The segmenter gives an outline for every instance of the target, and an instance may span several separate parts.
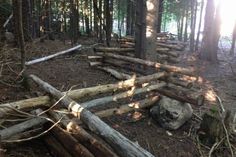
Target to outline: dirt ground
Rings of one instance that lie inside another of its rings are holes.
[[[156,156],[167,157],[195,157],[202,156],[199,154],[209,152],[209,150],[199,146],[192,136],[196,121],[193,119],[178,130],[176,131],[167,131],[163,129],[150,118],[147,110],[140,111],[141,115],[141,120],[134,121],[132,116],[137,113],[132,112],[121,116],[115,116],[107,118],[104,118],[104,121],[127,137],[131,140],[137,143],[152,153]],[[118,81],[107,74],[96,69],[89,67],[86,56],[93,53],[93,49],[87,49],[68,55],[62,56],[52,60],[34,65],[30,66],[27,70],[27,73],[35,74],[44,80],[62,91],[69,90],[71,87],[76,88],[81,88],[104,84],[113,83]],[[229,60],[222,57],[219,66],[212,65],[206,62],[200,62],[193,54],[183,53],[181,65],[190,66],[198,69],[205,85],[210,89],[211,88],[218,94],[227,108],[234,110],[236,110],[236,77],[233,73],[229,65]],[[5,47],[1,52],[0,62],[2,65],[0,79],[0,103],[12,102],[14,101],[46,94],[36,87],[35,85],[31,91],[27,91],[17,85],[20,81],[18,76],[19,72],[17,65],[19,61],[19,56],[16,49],[11,51],[9,47]],[[6,153],[6,157],[51,157],[50,151],[45,147],[45,143],[40,139],[35,140],[18,144],[9,144],[5,145]],[[45,42],[27,46],[27,60],[33,59],[59,51],[70,47],[69,43],[64,44],[62,41],[46,41]],[[95,43],[92,39],[87,40],[81,39],[80,43],[84,45],[89,45]],[[236,68],[236,60],[235,62],[231,60],[232,68]],[[1,62],[1,60],[10,60],[6,62]]]

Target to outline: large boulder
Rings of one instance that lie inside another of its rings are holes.
[[[189,103],[185,103],[175,100],[165,97],[163,97],[158,103],[158,104],[150,109],[150,111],[152,118],[156,121],[164,128],[170,130],[175,130],[181,127],[184,123],[190,119],[193,113],[193,110],[190,104]]]

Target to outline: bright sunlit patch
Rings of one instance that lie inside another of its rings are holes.
[[[154,9],[154,4],[151,2],[147,1],[146,3],[147,7],[148,12],[149,11]]]
[[[208,101],[213,102],[217,101],[216,100],[216,96],[214,91],[213,90],[209,90],[205,93],[205,97]]]
[[[222,1],[221,4],[221,17],[222,21],[221,30],[221,35],[231,35],[233,30],[233,28],[236,18],[236,12],[235,8],[236,4],[236,0],[220,0]]]

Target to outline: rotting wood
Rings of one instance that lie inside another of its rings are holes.
[[[61,145],[62,144],[58,142],[57,139],[55,139],[52,135],[48,134],[50,135],[47,135],[44,137],[43,138],[44,143],[46,144],[52,154],[57,157],[72,157],[68,151]]]
[[[166,74],[165,72],[160,72],[155,74],[134,78],[132,78],[128,80],[117,82],[119,83],[102,85],[91,87],[64,92],[63,94],[65,94],[71,98],[77,100],[83,97],[89,96],[93,96],[109,92],[113,92],[118,90],[127,89],[132,87],[135,85],[150,82],[148,81],[156,80],[167,75]],[[44,105],[51,106],[48,104],[52,102],[50,102],[50,97],[48,96],[41,96],[39,97],[33,98],[9,103],[3,104],[0,105],[0,118],[8,114],[6,113],[12,112],[16,109],[21,110],[29,108],[36,108],[41,106]]]
[[[63,51],[58,52],[54,54],[44,57],[30,61],[26,62],[25,65],[31,65],[45,61],[46,61],[55,57],[60,56],[58,55],[63,55],[67,53],[71,52],[78,49],[82,47],[82,45],[78,45],[76,46],[71,48]]]
[[[159,89],[157,88],[161,88],[165,86],[167,84],[163,82],[160,83],[156,83],[158,84],[148,86],[141,88],[135,89],[135,88],[129,91],[123,92],[112,96],[108,96],[101,98],[95,99],[81,104],[81,106],[85,108],[89,108],[105,104],[111,102],[118,101],[118,100],[134,96],[135,95],[141,94],[146,92],[150,92]]]
[[[135,110],[144,108],[149,107],[153,105],[158,101],[160,97],[158,96],[152,96],[154,97],[146,98],[146,99],[134,102],[124,105],[117,107],[104,110],[96,112],[94,113],[99,117],[106,117],[114,115],[119,115]]]
[[[29,77],[37,83],[43,89],[52,95],[56,98],[59,99],[63,98],[61,101],[62,104],[85,124],[89,127],[90,130],[99,135],[116,151],[116,153],[122,157],[138,157],[136,156],[145,157],[154,157],[151,153],[147,151],[138,145],[132,142],[115,130],[110,127],[99,118],[98,117],[82,107],[81,105],[77,103],[67,96],[66,96],[61,92],[47,83],[43,81],[34,75],[30,75]]]
[[[91,135],[79,125],[74,122],[74,121],[70,119],[65,115],[51,111],[49,111],[49,113],[54,119],[58,121],[59,120],[62,118],[64,119],[61,122],[62,126],[68,131],[71,132],[74,137],[81,143],[85,146],[94,154],[96,154],[96,157],[117,157],[117,155],[111,150],[102,143],[95,138]]]
[[[156,62],[149,61],[137,58],[130,57],[126,56],[118,55],[110,53],[103,53],[102,56],[110,58],[120,59],[121,60],[144,65],[154,67],[158,69],[165,70],[165,71],[178,73],[186,75],[193,76],[195,75],[195,71],[191,69],[188,69],[180,67],[168,65],[161,64]]]

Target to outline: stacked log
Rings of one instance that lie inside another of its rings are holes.
[[[165,82],[166,82],[167,85],[154,91],[156,91],[160,94],[176,100],[186,102],[195,105],[199,106],[204,104],[205,97],[203,95],[200,91],[196,89],[192,89],[194,82],[186,81],[179,79],[174,75],[180,75],[194,76],[195,74],[194,70],[179,67],[175,66],[171,66],[166,64],[162,64],[149,61],[125,56],[117,55],[111,53],[107,53],[103,54],[99,54],[104,57],[104,64],[98,67],[97,68],[106,72],[118,79],[123,80],[132,78],[132,75],[129,75],[131,69],[132,71],[133,69],[133,73],[138,73],[139,75],[143,75],[143,71],[140,72],[140,69],[136,70],[137,69],[126,68],[126,66],[122,66],[120,63],[116,64],[114,60],[111,62],[105,60],[110,58],[115,59],[118,61],[121,60],[124,62],[126,62],[143,65],[148,66],[150,66],[158,69],[167,72],[167,76],[166,74],[165,77],[160,77],[159,80]],[[127,72],[122,72],[115,69],[117,67],[122,69],[122,71],[129,71]]]

